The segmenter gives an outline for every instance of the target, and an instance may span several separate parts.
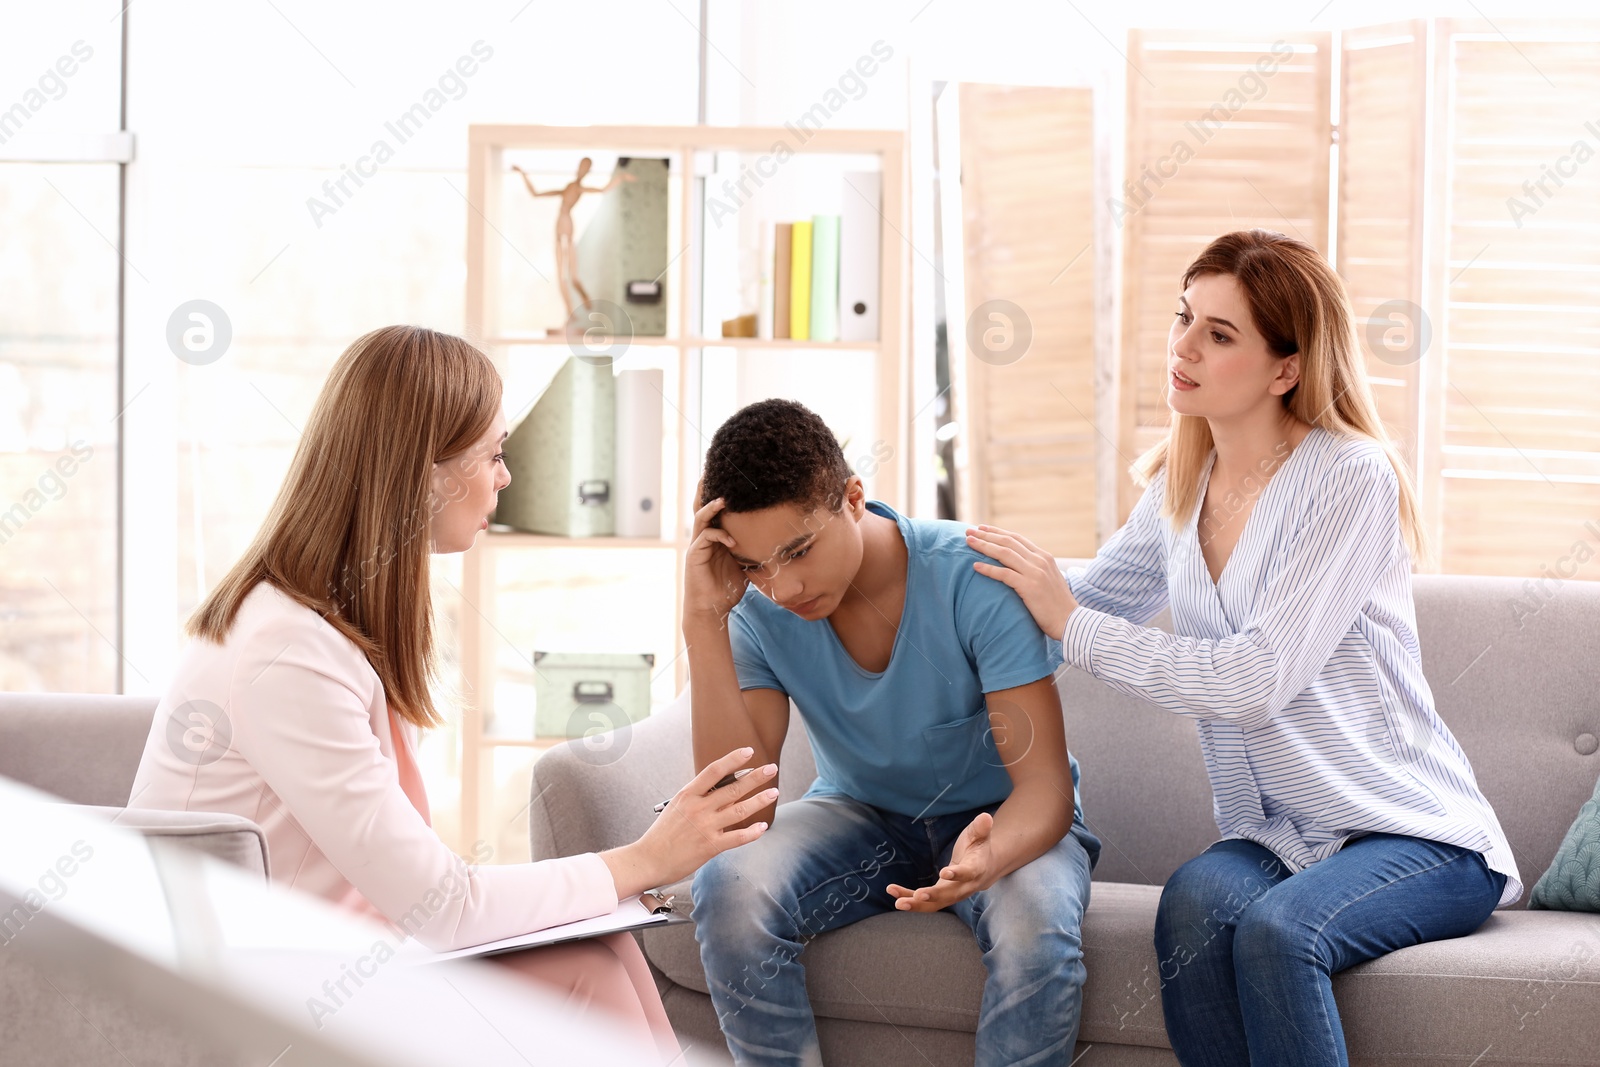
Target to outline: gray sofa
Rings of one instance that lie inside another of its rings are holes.
[[[268,869],[265,836],[255,822],[233,814],[125,810],[157,702],[154,697],[0,693],[0,775],[35,787],[153,838],[175,839],[254,872],[266,881]],[[108,995],[99,985],[58,974],[50,979],[20,954],[0,946],[0,1064],[37,1067],[201,1067],[238,1062],[232,1054],[210,1046],[188,1032]]]
[[[1441,713],[1467,752],[1512,844],[1525,882],[1530,888],[1552,859],[1561,837],[1600,775],[1600,653],[1600,584],[1572,581],[1539,595],[1513,579],[1417,576],[1415,592],[1424,666]],[[1164,1031],[1152,931],[1161,884],[1177,868],[1218,836],[1195,732],[1190,722],[1115,693],[1071,669],[1059,681],[1069,743],[1081,763],[1085,816],[1104,844],[1084,925],[1088,976],[1077,1065],[1175,1065]],[[1353,1064],[1411,1065],[1600,1064],[1600,915],[1526,910],[1524,902],[1497,913],[1473,936],[1403,950],[1344,972],[1334,980]],[[814,939],[802,956],[827,1064],[970,1064],[984,972],[968,929],[951,915],[887,914]],[[575,744],[552,749],[534,767],[529,829],[535,859],[614,847],[638,836],[652,817],[651,806],[691,776],[688,706],[682,697],[671,708],[621,733],[603,763]],[[692,929],[686,924],[648,931],[641,938],[679,1035],[722,1049]],[[795,728],[782,752],[782,803],[801,796],[816,772],[802,730]]]

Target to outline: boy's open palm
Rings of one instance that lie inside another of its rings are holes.
[[[896,910],[931,912],[941,910],[991,885],[995,879],[990,876],[993,860],[991,845],[993,816],[985,812],[980,814],[961,833],[953,848],[950,863],[940,871],[940,878],[933,886],[914,890],[895,884],[888,885],[888,892],[896,901]]]

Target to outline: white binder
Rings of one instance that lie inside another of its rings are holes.
[[[881,192],[881,173],[849,171],[844,173],[841,194],[841,211],[838,337],[844,341],[877,341],[880,336],[879,329]]]
[[[775,236],[772,224],[763,222],[759,252],[758,273],[759,280],[758,301],[758,319],[757,338],[771,340],[774,336],[774,302],[775,298],[774,283]]]
[[[616,445],[615,532],[618,537],[641,538],[661,538],[662,437],[664,372],[660,369],[621,370],[616,376]]]

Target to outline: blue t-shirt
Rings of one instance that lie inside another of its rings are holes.
[[[988,558],[966,545],[965,526],[957,522],[906,518],[881,502],[869,501],[870,511],[895,520],[908,550],[905,603],[889,664],[881,674],[862,669],[845,649],[827,619],[806,620],[778,606],[751,586],[729,617],[731,646],[741,689],[774,688],[791,696],[806,725],[819,774],[807,795],[843,794],[879,808],[913,818],[947,815],[999,803],[1011,793],[1012,783],[995,747],[984,694],[1020,686],[1052,675],[1062,662],[1061,645],[1042,634],[1022,601],[1007,585],[973,571],[972,563]]]

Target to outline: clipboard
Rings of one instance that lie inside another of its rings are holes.
[[[444,952],[435,952],[423,949],[414,943],[401,953],[410,963],[422,964],[457,959],[489,956],[677,922],[689,922],[686,917],[674,914],[672,896],[646,893],[623,901],[610,913],[496,941]]]

